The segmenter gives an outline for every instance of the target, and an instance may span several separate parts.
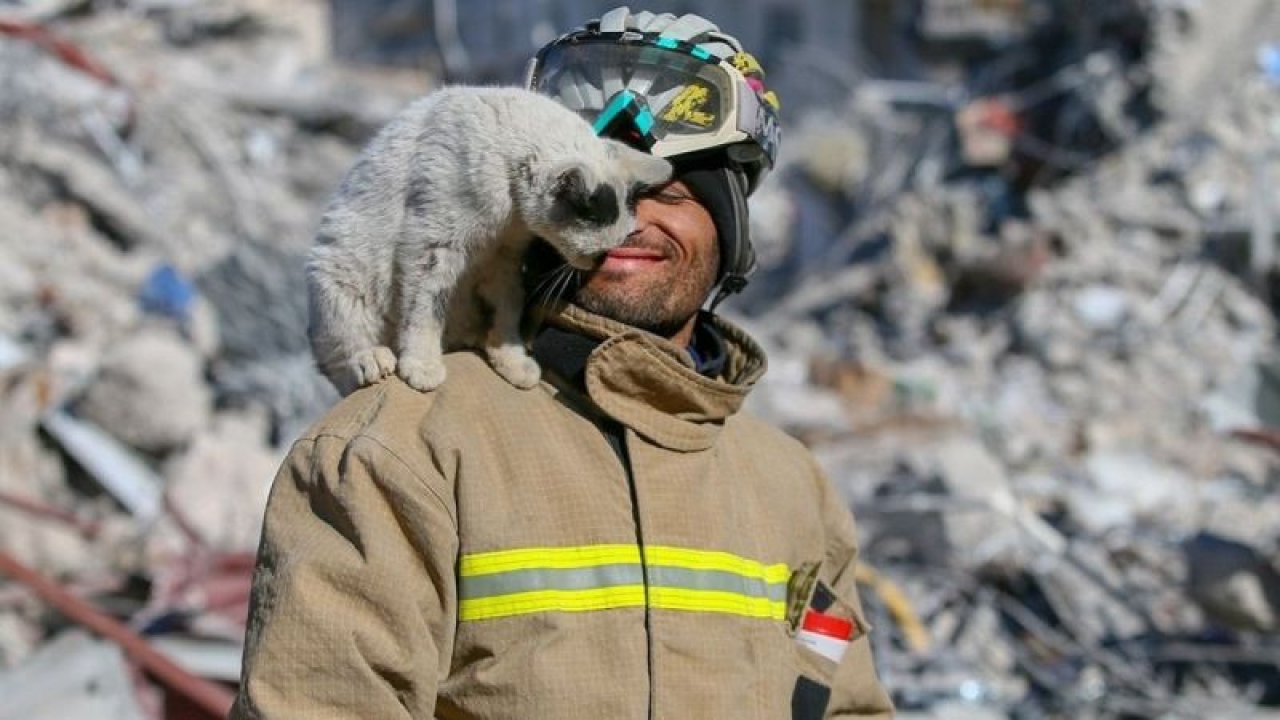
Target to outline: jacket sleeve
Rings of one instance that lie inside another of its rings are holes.
[[[826,717],[831,718],[891,718],[894,714],[893,705],[876,672],[871,653],[869,638],[863,637],[850,645],[835,672]],[[866,617],[859,597],[856,579],[858,553],[856,528],[853,516],[823,472],[817,470],[822,488],[823,519],[826,536],[825,565],[831,569],[829,579],[835,592],[855,605],[859,617]]]
[[[438,476],[424,478],[374,438],[323,435],[296,443],[276,477],[267,506],[255,573],[239,694],[230,716],[234,719],[433,718],[438,684],[449,668],[456,615],[454,567],[458,546],[455,522]]]

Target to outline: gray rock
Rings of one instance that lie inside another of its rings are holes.
[[[135,700],[130,669],[119,647],[109,642],[95,639],[83,631],[75,630],[66,632],[30,656],[20,665],[0,675],[0,695],[6,699],[0,707],[0,720],[144,720],[147,716]]]
[[[77,405],[77,412],[129,445],[145,452],[163,454],[188,443],[210,423],[213,395],[204,380],[202,364],[198,353],[175,333],[162,329],[148,329],[126,339],[107,353],[97,377],[88,388],[83,398]]]
[[[1130,312],[1130,298],[1124,291],[1114,287],[1103,285],[1095,285],[1078,290],[1072,299],[1072,304],[1077,318],[1093,331],[1113,331],[1119,328]]]
[[[1237,629],[1268,632],[1280,630],[1280,571],[1273,560],[1269,560],[1254,547],[1222,536],[1200,533],[1188,539],[1183,546],[1189,570],[1188,592],[1215,621]]]

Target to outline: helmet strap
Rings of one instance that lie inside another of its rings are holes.
[[[742,291],[748,283],[748,277],[754,271],[756,263],[755,255],[750,243],[749,216],[746,197],[746,177],[741,171],[727,168],[724,171],[733,190],[730,194],[733,207],[734,220],[733,225],[734,238],[729,242],[720,244],[722,248],[732,248],[732,254],[721,261],[725,263],[724,276],[710,305],[710,311],[714,311],[721,302],[731,295]]]
[[[720,282],[715,295],[708,308],[708,312],[714,312],[720,303],[731,295],[741,291],[747,286],[747,278],[742,275],[736,274],[729,274]]]

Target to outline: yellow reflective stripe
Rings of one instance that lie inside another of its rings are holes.
[[[659,565],[683,568],[693,570],[713,570],[731,573],[760,580],[770,584],[787,582],[790,575],[788,567],[784,564],[766,565],[725,552],[696,550],[663,546],[646,546],[645,551],[645,560],[650,565]]]
[[[645,606],[644,585],[623,586],[579,591],[545,590],[461,601],[459,608],[459,620],[464,621],[485,620],[541,612],[581,612]],[[656,609],[718,613],[765,619],[781,620],[785,618],[786,603],[721,591],[691,590],[663,587],[649,587],[651,606]]]
[[[650,603],[653,608],[658,609],[722,613],[757,618],[781,620],[786,618],[786,603],[772,601],[766,598],[756,598],[723,591],[693,590],[654,586],[650,588]]]
[[[567,569],[619,564],[640,564],[640,549],[634,545],[617,544],[613,545],[596,545],[572,547],[534,547],[463,555],[460,561],[460,576],[465,577],[528,569]]]
[[[626,567],[641,567],[641,550],[635,545],[607,544],[571,547],[535,547],[463,555],[459,565],[460,583],[459,619],[465,621],[492,619],[541,612],[579,612],[645,606],[645,586],[634,582]],[[726,552],[651,545],[644,549],[644,559],[653,572],[652,581],[648,589],[650,607],[657,609],[719,613],[780,620],[785,617],[785,602],[780,601],[790,574],[786,564],[767,565]],[[763,584],[737,586],[725,576],[732,576]],[[585,571],[561,575],[555,571]],[[547,587],[564,584],[571,587]]]
[[[645,603],[645,589],[643,585],[627,585],[597,589],[572,591],[545,590],[465,600],[459,603],[459,621],[484,620],[540,612],[581,612],[630,607],[643,607]]]
[[[463,555],[460,562],[460,574],[464,577],[527,569],[579,568],[614,564],[641,563],[640,549],[635,545],[615,544],[568,547],[534,547]],[[710,551],[664,546],[647,546],[645,550],[645,560],[651,565],[663,565],[698,570],[717,570],[760,579],[770,583],[786,582],[790,576],[786,564],[767,565],[722,551]]]

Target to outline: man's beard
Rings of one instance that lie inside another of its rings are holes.
[[[696,307],[691,311],[684,307],[671,307],[670,297],[651,290],[636,297],[624,297],[617,293],[582,287],[575,296],[576,304],[588,311],[652,333],[662,337],[670,337],[683,327]]]
[[[656,282],[640,288],[606,284],[601,288],[593,287],[587,278],[574,295],[574,302],[586,310],[662,337],[670,337],[680,330],[702,305],[714,287],[719,256],[715,253],[706,264],[677,275],[671,283]]]

